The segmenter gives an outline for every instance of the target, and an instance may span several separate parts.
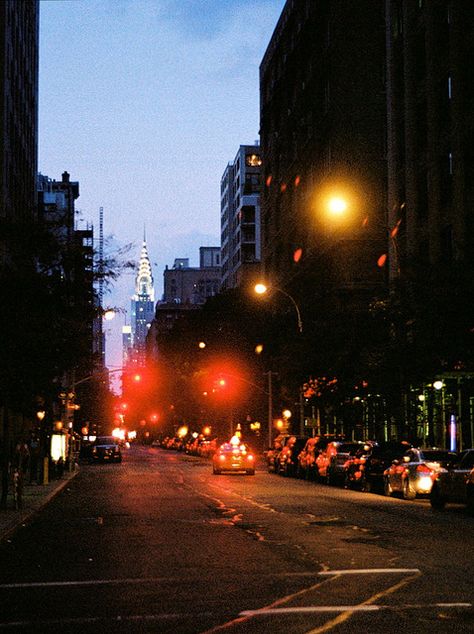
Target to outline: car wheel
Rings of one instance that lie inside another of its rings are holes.
[[[372,490],[372,483],[365,477],[363,477],[360,483],[361,491],[366,492],[371,492]]]
[[[220,473],[221,473],[219,469],[214,468],[213,470],[213,474],[216,475],[220,475]]]
[[[440,494],[439,488],[435,483],[431,489],[430,498],[430,503],[432,508],[436,510],[443,510],[445,506],[446,502],[444,498]]]
[[[403,486],[403,496],[405,500],[414,500],[416,497],[416,492],[414,488],[412,486],[408,478],[406,478],[404,483]]]
[[[391,497],[393,494],[393,490],[392,488],[388,477],[387,476],[384,480],[384,494],[389,497]]]

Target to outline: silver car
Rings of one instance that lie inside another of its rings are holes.
[[[434,480],[439,472],[452,464],[458,459],[458,453],[434,448],[424,449],[412,448],[405,453],[400,460],[394,460],[391,465],[384,473],[384,493],[389,496],[395,493],[401,493],[405,499],[412,500],[418,495],[426,495],[430,494]]]
[[[431,505],[434,509],[439,510],[443,509],[447,503],[457,503],[466,504],[470,515],[474,514],[474,449],[467,449],[460,454],[457,462],[449,469],[442,469],[434,481],[430,496]]]

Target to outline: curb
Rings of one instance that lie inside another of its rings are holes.
[[[79,472],[79,468],[77,468],[62,479],[55,482],[55,486],[46,492],[44,496],[40,496],[39,500],[29,508],[16,511],[11,511],[12,517],[8,518],[9,511],[0,511],[0,544],[9,540],[14,533],[20,528],[24,526],[54,498],[66,488]],[[2,517],[3,512],[7,515]]]

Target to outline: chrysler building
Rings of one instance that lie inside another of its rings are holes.
[[[135,281],[135,293],[132,298],[131,305],[131,333],[130,342],[131,346],[127,352],[126,356],[129,363],[138,367],[144,367],[146,360],[146,340],[147,334],[154,316],[154,291],[152,269],[147,249],[146,240],[144,239],[141,251],[138,271]]]

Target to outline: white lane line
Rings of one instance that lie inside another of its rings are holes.
[[[354,612],[377,611],[384,608],[386,606],[370,605],[343,605],[341,606],[306,606],[282,608],[264,609],[251,610],[240,612],[240,616],[257,616],[264,615],[287,614],[317,613],[324,612]]]
[[[23,582],[0,584],[0,590],[9,589],[13,589],[59,587],[94,586],[137,584],[165,584],[179,581],[179,578],[169,577],[160,577],[156,578],[124,578],[97,580],[73,580],[69,581],[31,582]],[[266,576],[282,578],[288,578],[309,577],[314,579],[319,574],[316,572],[291,572],[287,573],[272,573],[268,575],[252,575],[261,578]]]
[[[168,582],[170,579],[162,578],[154,578],[140,579],[118,579],[96,580],[72,581],[33,582],[1,584],[0,589],[30,588],[41,587],[64,587],[87,586],[112,585],[123,584],[157,583]]]
[[[383,610],[398,610],[396,611],[411,609],[429,609],[434,607],[455,608],[472,608],[472,603],[435,603],[433,604],[413,604],[391,605],[383,605],[365,604],[349,605],[307,606],[293,607],[250,610],[240,612],[238,616],[259,616],[285,614],[294,614],[338,612],[371,612]]]
[[[320,576],[347,575],[368,574],[405,574],[420,573],[420,569],[398,568],[375,568],[373,569],[351,569],[333,570],[329,570],[321,571],[317,573]]]

